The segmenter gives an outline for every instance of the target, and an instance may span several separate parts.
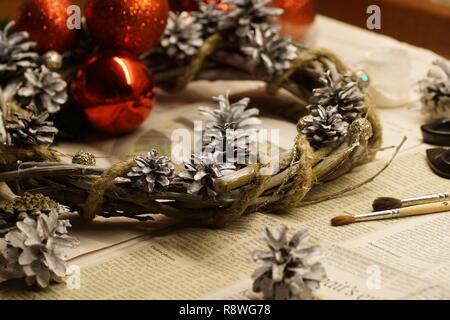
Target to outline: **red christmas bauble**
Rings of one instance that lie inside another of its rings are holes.
[[[168,16],[169,6],[167,0],[88,0],[85,11],[87,25],[92,38],[105,48],[124,49],[136,53],[141,53],[156,46],[160,39],[164,31]]]
[[[86,116],[93,127],[110,134],[120,134],[129,132],[139,127],[149,114],[153,106],[155,89],[151,75],[147,67],[134,55],[125,51],[111,50],[102,52],[86,61],[76,73],[71,85],[71,89],[74,100],[81,105]]]
[[[69,0],[25,0],[20,6],[16,15],[16,30],[21,31],[27,31],[30,36],[30,40],[37,42],[37,47],[33,49],[39,52],[44,52],[52,50],[62,53],[71,49],[75,46],[77,38],[77,30],[67,28],[67,21],[68,17],[67,8],[74,4]]]

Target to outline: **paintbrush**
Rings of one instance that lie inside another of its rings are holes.
[[[374,211],[380,211],[393,209],[411,206],[417,205],[437,202],[441,202],[446,200],[450,200],[450,192],[443,192],[439,193],[422,196],[403,199],[399,199],[390,197],[381,197],[376,199],[373,203],[373,207]]]
[[[444,202],[424,204],[402,208],[381,211],[366,213],[355,215],[343,215],[335,217],[331,221],[331,226],[340,226],[350,224],[356,222],[387,219],[398,218],[419,215],[448,211],[450,210],[450,202],[444,200]]]

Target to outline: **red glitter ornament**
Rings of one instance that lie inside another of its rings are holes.
[[[284,13],[279,17],[278,22],[282,28],[282,32],[291,36],[296,41],[303,41],[307,35],[315,19],[316,13],[313,0],[273,0],[273,6],[284,9]]]
[[[68,17],[67,8],[74,4],[68,0],[25,0],[20,6],[16,15],[16,30],[21,31],[27,31],[30,35],[30,40],[37,42],[37,47],[33,48],[40,53],[52,50],[62,53],[71,49],[75,46],[77,38],[77,30],[72,30],[67,27],[67,21]]]
[[[73,98],[83,107],[84,112],[92,126],[104,132],[111,134],[120,134],[129,132],[139,127],[149,114],[153,107],[155,90],[151,75],[147,67],[134,55],[125,51],[111,50],[102,52],[86,61],[77,72],[71,86]]]
[[[92,38],[105,48],[124,49],[136,53],[141,53],[154,47],[157,45],[164,31],[168,17],[169,7],[167,0],[88,0],[85,11],[87,25]]]

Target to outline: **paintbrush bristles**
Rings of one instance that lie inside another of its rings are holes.
[[[402,207],[402,203],[400,199],[388,197],[381,197],[376,199],[373,203],[373,209],[375,212],[380,211],[395,209],[400,208]]]
[[[331,220],[331,225],[334,226],[341,226],[353,223],[355,220],[354,216],[348,215],[343,215],[335,217]]]

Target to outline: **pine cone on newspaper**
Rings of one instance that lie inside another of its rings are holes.
[[[364,104],[365,96],[356,80],[355,82],[350,75],[344,75],[340,76],[336,79],[334,79],[330,70],[328,70],[319,80],[324,86],[313,90],[313,94],[311,100],[312,105],[308,107],[311,110],[316,109],[318,105],[325,106],[338,106],[338,110],[346,121],[350,123],[359,116],[364,114],[367,110],[367,106]]]
[[[162,156],[158,156],[158,152],[154,149],[148,153],[146,157],[139,156],[134,159],[137,165],[131,168],[127,175],[131,179],[133,187],[144,189],[148,192],[160,192],[169,186],[171,181],[175,175],[175,168],[168,157]]]
[[[344,121],[343,116],[338,111],[338,106],[333,106],[323,107],[319,105],[314,111],[313,114],[303,119],[299,124],[299,129],[302,133],[306,134],[309,140],[314,147],[319,148],[328,144],[339,141],[341,138],[346,136],[349,126],[348,122]]]
[[[442,60],[436,60],[433,64],[440,68],[432,69],[428,72],[428,78],[421,81],[420,84],[420,88],[422,96],[421,99],[424,113],[431,118],[435,119],[442,118],[450,118],[450,64],[449,64]]]
[[[53,142],[54,138],[58,131],[53,125],[53,122],[47,121],[49,115],[47,111],[39,114],[32,114],[28,116],[19,113],[15,113],[15,119],[6,121],[6,128],[11,144],[15,146],[21,146],[23,147],[37,145],[50,146]],[[31,106],[32,111],[36,109]]]
[[[48,68],[43,65],[36,69],[27,69],[24,74],[25,79],[22,87],[18,90],[17,94],[24,104],[34,104],[39,110],[54,113],[59,111],[61,105],[67,102],[68,97],[66,89],[67,84],[58,73],[50,71]]]
[[[236,28],[236,35],[240,38],[246,37],[250,29],[258,25],[260,26],[264,25],[271,28],[275,26],[276,24],[273,18],[283,13],[282,9],[267,6],[271,3],[271,0],[222,0],[222,3],[229,4],[233,7],[223,14],[223,18],[219,22],[219,29],[224,30],[232,28]]]
[[[263,263],[263,266],[257,269],[252,276],[254,281],[253,286],[253,291],[263,293],[264,299],[281,300],[309,300],[313,298],[313,291],[319,289],[321,281],[325,279],[325,270],[320,262],[321,256],[321,250],[319,246],[305,247],[310,238],[307,230],[300,231],[293,236],[289,242],[287,239],[287,226],[279,228],[268,229],[267,227],[262,230],[262,240],[269,246],[269,251],[264,251],[258,250],[251,253],[251,258],[253,261]]]
[[[6,262],[6,269],[20,278],[25,278],[26,283],[31,286],[35,284],[41,288],[45,288],[49,285],[51,281],[61,282],[67,274],[66,250],[72,248],[76,248],[79,244],[78,240],[67,235],[67,227],[71,226],[69,220],[58,220],[58,213],[53,210],[48,214],[41,214],[35,219],[27,217],[22,221],[17,222],[17,229],[7,233],[5,237],[6,247],[1,250],[1,255]]]
[[[188,194],[197,194],[202,195],[205,197],[213,197],[217,196],[217,192],[215,192],[213,184],[215,179],[222,177],[236,170],[234,164],[218,163],[216,155],[212,154],[205,154],[200,156],[193,154],[189,160],[184,161],[184,165],[186,170],[179,173],[180,180],[186,184]]]
[[[31,68],[36,67],[36,61],[38,58],[38,54],[29,50],[37,44],[34,42],[24,41],[29,38],[28,32],[20,32],[12,33],[10,32],[16,22],[12,21],[6,25],[3,31],[0,31],[0,74],[2,78],[12,76],[27,68]]]
[[[298,50],[291,42],[290,37],[279,37],[277,29],[257,26],[250,29],[247,35],[247,40],[241,44],[241,51],[251,58],[249,68],[251,72],[256,73],[263,66],[267,74],[269,79],[284,72],[290,68],[292,63],[297,57]]]
[[[169,17],[165,31],[160,42],[161,47],[166,54],[170,57],[173,57],[179,60],[183,60],[196,54],[201,46],[203,45],[202,30],[202,25],[192,16],[185,12],[183,12],[178,15],[174,12],[170,12]]]

